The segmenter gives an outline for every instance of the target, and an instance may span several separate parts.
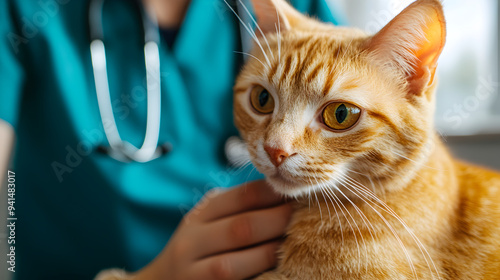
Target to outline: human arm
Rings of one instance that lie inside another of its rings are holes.
[[[0,173],[0,189],[5,186],[6,182],[6,178],[8,167],[10,160],[12,152],[14,141],[14,132],[11,126],[6,122],[0,119]]]
[[[184,218],[169,242],[162,251],[148,266],[133,274],[125,274],[121,271],[109,271],[98,276],[95,280],[124,279],[175,279],[245,279],[258,274],[275,266],[276,262],[275,252],[280,244],[279,238],[283,235],[292,211],[290,204],[282,204],[281,198],[273,192],[271,188],[261,181],[253,182],[225,191],[209,192]]]

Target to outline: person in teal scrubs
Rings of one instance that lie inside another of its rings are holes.
[[[242,55],[234,53],[242,49],[238,21],[222,0],[175,1],[183,4],[176,11],[183,15],[177,25],[168,23],[168,13],[162,13],[162,6],[174,1],[146,1],[156,6],[161,29],[160,61],[161,81],[161,122],[159,143],[168,143],[171,148],[166,155],[146,163],[123,163],[99,152],[98,147],[107,143],[99,113],[90,54],[88,10],[89,1],[59,0],[21,1],[0,0],[0,119],[10,124],[16,136],[12,170],[16,172],[15,211],[16,222],[15,265],[14,279],[93,279],[99,271],[110,268],[138,271],[139,279],[214,279],[228,267],[234,274],[232,279],[243,279],[269,269],[275,262],[261,254],[275,249],[290,213],[290,208],[259,181],[248,184],[246,193],[239,187],[223,193],[212,192],[200,205],[190,212],[206,192],[217,187],[227,188],[263,177],[251,168],[230,168],[224,153],[224,144],[229,137],[237,134],[232,117],[232,86],[242,62]],[[103,22],[111,100],[120,136],[136,146],[141,146],[145,134],[146,120],[146,76],[144,64],[144,37],[141,18],[133,1],[107,0],[103,8]],[[336,22],[324,0],[290,1],[300,11],[315,15],[324,21]],[[249,239],[233,240],[221,228],[235,229],[235,236],[245,236],[246,225],[254,226],[261,220],[265,227],[257,225]],[[182,219],[187,212],[189,218]]]

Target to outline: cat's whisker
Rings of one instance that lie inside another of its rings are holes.
[[[241,166],[238,166],[240,167],[230,169],[229,172],[233,174],[239,174],[249,167],[252,166],[252,163],[253,162],[249,161],[247,162]],[[248,179],[253,171],[254,170],[256,169],[254,165],[251,170],[249,172],[245,181],[248,181]]]
[[[356,221],[352,215],[350,213],[346,207],[342,203],[335,194],[332,189],[328,186],[328,182],[324,181],[325,180],[319,181],[316,178],[316,181],[319,186],[330,194],[336,196],[339,201],[346,211],[348,215],[349,215],[353,222],[354,224]],[[355,238],[356,238],[356,233],[351,224],[351,228]],[[359,231],[359,227],[355,224],[355,226],[358,230],[358,232],[360,232],[360,237],[362,237],[361,232]],[[346,219],[347,221],[347,216]]]
[[[377,181],[379,188],[383,190],[382,195],[383,195],[383,199],[385,199],[382,201],[386,201],[387,200],[386,191],[383,187],[383,185],[380,178],[377,178]]]
[[[236,167],[231,170],[231,172],[238,173],[245,169],[252,164],[251,160],[247,159],[249,160],[245,160],[243,164],[239,163],[239,166]]]
[[[439,274],[434,262],[431,257],[426,248],[417,237],[406,224],[391,208],[372,193],[371,194],[365,186],[361,190],[361,194],[366,197],[374,200],[380,204],[385,208],[384,211],[388,213],[399,221],[410,235],[419,248],[430,271],[434,278],[434,273],[432,270],[431,263],[439,280]],[[346,174],[344,180],[351,180],[352,184],[356,184],[362,186],[360,183],[351,178]],[[429,262],[430,259],[431,265]]]
[[[386,196],[386,190],[383,185],[380,177],[377,177],[378,191],[381,191],[381,195],[383,196],[384,201],[385,201],[387,197]],[[375,187],[371,177],[372,176],[366,176],[374,187],[373,189],[373,192],[375,192]],[[393,176],[391,175],[387,176],[389,177]],[[383,165],[387,166],[386,164]]]
[[[366,179],[367,177],[369,181],[372,189],[370,190],[373,192],[377,191],[376,190],[375,184],[374,183],[371,177],[370,176],[366,176]],[[385,197],[385,190],[382,188],[379,189],[382,190],[384,194]]]
[[[311,188],[309,188],[307,189],[308,193],[307,198],[309,206],[309,212],[311,212]],[[313,184],[311,178],[308,178],[311,183],[311,185]]]
[[[236,53],[246,55],[254,59],[255,59],[261,63],[261,65],[265,68],[266,66],[265,65],[260,59],[253,55],[245,52],[235,51],[232,52]]]
[[[251,175],[256,169],[256,168],[254,165],[247,176],[246,180],[244,181],[247,182],[248,181]]]
[[[371,201],[363,199],[359,194],[357,188],[351,184],[347,182],[338,181],[339,183],[347,189],[354,195],[359,198],[368,205],[368,207],[372,208],[375,212],[379,212],[377,210],[373,208],[370,204]],[[414,268],[413,262],[409,256],[410,255],[406,253],[407,251],[406,247],[401,241],[400,244],[405,252],[410,264],[410,267]],[[400,239],[399,235],[393,230],[391,229],[392,232],[396,239]],[[390,228],[391,228],[391,226],[388,222],[388,221],[383,218],[384,223]],[[375,240],[373,234],[372,235],[372,239]],[[374,232],[376,230],[372,227]],[[414,271],[413,268],[412,271]],[[351,188],[348,187],[350,186]]]
[[[370,191],[375,192],[376,188],[374,183],[371,177],[363,173],[355,171],[351,169],[347,168],[345,168],[348,172],[357,174],[363,176],[369,180],[372,190]],[[384,191],[385,194],[385,191],[380,184],[380,180],[379,182],[380,190]]]
[[[355,203],[344,194],[341,190],[337,188],[337,189],[342,196],[351,204],[360,217],[361,219],[365,224],[372,238],[372,240],[375,240],[373,235],[371,229],[370,230],[371,223],[367,222],[368,219],[366,217],[362,211],[357,207]],[[359,233],[364,245],[365,249],[365,258],[367,258],[367,262],[364,263],[367,264],[369,259],[368,258],[369,254],[368,253],[367,245],[363,235],[359,227],[356,222],[355,222]],[[367,268],[369,267],[365,266],[365,270],[369,269]],[[340,181],[339,183],[345,187]]]
[[[372,188],[371,192],[375,193],[376,190],[381,193],[384,197],[384,201],[386,197],[386,191],[382,184],[379,177],[378,179],[377,177],[377,183],[379,188],[377,189],[371,177],[371,176],[368,175],[360,172],[357,172],[351,169],[344,167],[348,172],[357,174],[363,176],[368,179],[372,187]],[[381,163],[382,164],[385,166],[390,167],[385,164]],[[346,175],[348,178],[353,179],[351,178]]]
[[[274,54],[271,49],[270,46],[269,42],[267,38],[261,29],[259,25],[244,3],[243,4],[242,0],[239,0],[240,5],[242,6],[248,15],[256,26],[260,33],[263,37],[267,46],[269,51],[274,59]],[[255,33],[254,34],[255,36]]]
[[[355,191],[364,191],[370,194],[376,198],[375,194],[371,193],[370,193],[369,189],[363,186],[358,183],[358,185],[360,185],[361,189],[359,189],[354,185],[343,178],[343,176],[345,176],[350,179],[352,179],[346,174],[344,174],[339,176],[339,178],[338,178],[331,176],[330,177],[348,189],[355,195],[362,200],[380,216],[395,235],[396,238],[400,240],[400,239],[396,232],[394,231],[392,227],[386,220],[377,210],[373,208],[369,202],[358,195]],[[382,210],[386,212],[388,212],[388,211],[378,206],[379,205],[373,204]],[[403,247],[403,248],[406,252],[406,247],[401,243]],[[347,197],[345,198],[351,202],[352,205],[352,203]],[[353,188],[354,189],[350,189],[349,186]],[[411,265],[412,264],[413,264],[411,260],[410,258]],[[348,170],[350,169],[343,167]],[[345,183],[349,185],[347,185],[343,184]],[[341,193],[345,196],[342,192]]]
[[[318,203],[318,207],[320,212],[321,219],[322,218],[321,213],[321,206],[316,194],[316,192],[312,191],[315,196]],[[317,185],[319,185],[317,178],[313,178],[316,180]]]
[[[270,68],[271,67],[271,63],[265,51],[260,42],[257,38],[255,34],[250,28],[241,18],[238,14],[233,8],[232,6],[228,4],[227,0],[224,0],[225,3],[228,7],[233,13],[237,18],[245,29],[256,43],[259,47],[267,61],[268,67],[263,66],[266,68]]]
[[[318,208],[320,213],[321,222],[322,220],[322,213],[320,203],[316,194],[316,192],[313,192],[314,195],[318,204]]]
[[[255,42],[259,42],[256,44],[260,45],[261,50],[265,57],[268,63],[269,69],[271,66],[271,60],[269,59],[267,54],[268,54],[265,50],[265,49],[262,45],[262,44],[256,34],[254,29],[249,29],[249,32],[251,36],[254,40]],[[250,26],[250,23],[248,23],[248,26]],[[272,52],[271,53],[272,55]]]
[[[398,243],[401,247],[408,261],[413,274],[418,280],[418,277],[416,273],[416,270],[410,255],[406,247],[399,236],[395,230],[385,218],[382,214],[370,205],[370,203],[354,192],[352,193],[354,194],[364,201],[376,214],[382,219],[391,232],[392,232]],[[341,177],[339,178],[334,178],[334,179],[339,181],[343,186],[347,188],[350,186],[356,189],[355,187],[350,184],[345,185],[340,182],[342,179]]]
[[[438,134],[440,139],[442,139],[443,142],[446,143],[448,142],[447,138],[446,138],[444,133],[439,130],[440,129],[435,127],[434,129],[437,134]]]
[[[319,188],[323,197],[323,201],[324,200],[327,207],[327,209],[329,216],[330,220],[332,219],[330,210],[328,204],[327,200],[325,196],[324,191],[322,187]]]
[[[361,209],[358,208],[356,204],[355,204],[339,190],[339,191],[353,206],[367,226],[367,227],[372,238],[373,240],[374,238],[372,230],[375,231],[372,224],[370,223],[368,219],[361,210]],[[339,183],[345,187],[342,183],[343,182],[336,181]]]
[[[384,203],[382,202],[384,206],[385,207],[389,210],[388,213],[392,215],[400,222],[410,235],[417,245],[422,254],[431,273],[431,275],[435,275],[434,274],[430,265],[429,263],[429,259],[433,267],[438,278],[439,280],[439,273],[432,258],[425,247],[418,238],[411,230],[401,218],[388,206]],[[379,199],[376,196],[375,197],[375,199]],[[355,181],[355,182],[359,184],[359,183]]]
[[[356,243],[357,244],[358,244],[356,235],[354,229],[351,224],[342,207],[346,208],[345,207],[340,200],[331,190],[327,189],[327,192],[329,192],[331,198],[333,198],[333,200],[341,212],[352,231],[353,232]],[[341,227],[342,239],[343,245],[344,243],[344,238],[343,234],[342,227]],[[358,254],[360,254],[359,249],[359,244],[358,247]],[[340,222],[340,217],[339,220],[339,224],[341,225]]]
[[[328,199],[329,199],[336,214],[338,222],[339,222],[339,226],[341,233],[342,244],[344,245],[344,239],[342,225],[337,209],[337,208],[334,204],[334,202],[331,197],[331,194],[329,194],[328,189],[325,189],[325,192]],[[335,203],[337,203],[336,200]]]
[[[405,156],[395,151],[393,151],[394,154],[410,161],[419,165],[421,164],[420,162],[416,161]],[[441,169],[440,169],[428,166],[428,165],[423,164],[422,166],[427,168],[439,171],[446,171]]]
[[[363,212],[362,210],[348,198],[346,198],[353,206],[360,216],[361,218],[365,223],[365,224],[367,227],[372,238],[372,240],[375,240],[375,238],[373,234],[376,231],[372,224]],[[349,190],[343,183],[337,180],[335,180],[347,189]],[[352,194],[352,190],[350,190],[351,192]]]
[[[336,200],[340,206],[344,208],[345,212],[343,210],[342,212],[351,229],[354,238],[357,246],[358,256],[358,258],[361,258],[361,251],[359,243],[356,232],[353,227],[347,216],[349,216],[352,220],[353,223],[355,223],[355,227],[357,227],[357,225],[354,219],[347,208],[342,202],[338,196],[330,189],[330,192]],[[346,211],[348,215],[344,215]]]
[[[278,61],[281,65],[281,42],[280,33],[278,27],[278,26],[275,22],[275,27],[277,36],[278,50]]]
[[[311,188],[308,188],[308,208],[310,213],[311,207],[310,208],[311,201]],[[313,185],[312,181],[310,177],[308,177],[309,180],[311,185]]]
[[[276,11],[278,22],[278,27],[277,31],[278,39],[278,54],[279,62],[281,65],[281,32],[280,19],[279,14],[277,8]],[[276,27],[276,22],[275,25]]]

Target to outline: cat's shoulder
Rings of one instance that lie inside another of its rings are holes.
[[[461,184],[470,185],[486,185],[495,186],[499,188],[499,196],[500,194],[500,171],[496,171],[488,168],[465,162],[457,160],[455,163],[457,174]]]
[[[457,161],[455,163],[460,192],[460,198],[457,211],[459,224],[458,229],[465,233],[462,237],[461,242],[456,244],[463,244],[465,239],[469,244],[469,253],[474,253],[484,255],[484,267],[487,268],[482,279],[500,279],[500,242],[500,172],[471,164]]]
[[[459,188],[461,193],[461,197],[479,204],[488,204],[492,208],[496,207],[500,208],[500,172],[490,169],[465,162],[460,161],[456,161],[455,164]]]

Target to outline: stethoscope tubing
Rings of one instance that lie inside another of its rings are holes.
[[[158,146],[161,114],[161,86],[160,65],[159,42],[160,41],[158,24],[152,12],[149,20],[144,10],[141,8],[145,38],[144,52],[145,60],[147,91],[147,121],[145,137],[142,146],[138,148],[121,138],[117,126],[113,111],[108,80],[106,60],[106,53],[102,22],[102,11],[105,0],[92,0],[90,4],[89,11],[90,34],[91,38],[90,50],[99,111],[106,137],[110,146],[106,151],[108,155],[120,161],[127,162],[133,161],[140,162],[148,162],[162,155],[164,150]]]
[[[90,46],[91,59],[99,111],[102,123],[109,147],[99,146],[98,150],[121,162],[139,162],[144,163],[155,159],[169,152],[172,147],[168,142],[158,146],[161,115],[161,84],[159,47],[160,39],[158,24],[153,12],[147,13],[139,3],[144,31],[145,41],[144,50],[147,86],[147,121],[145,137],[142,145],[139,149],[129,142],[122,139],[118,130],[112,107],[107,70],[106,52],[102,19],[103,15],[103,8],[105,0],[91,0],[89,8]],[[243,52],[249,52],[252,44],[252,36],[243,31],[249,27],[239,23],[239,31]],[[239,0],[236,4],[235,10],[230,7],[241,21],[250,23],[251,18],[243,2]],[[244,8],[248,13],[239,13]]]

